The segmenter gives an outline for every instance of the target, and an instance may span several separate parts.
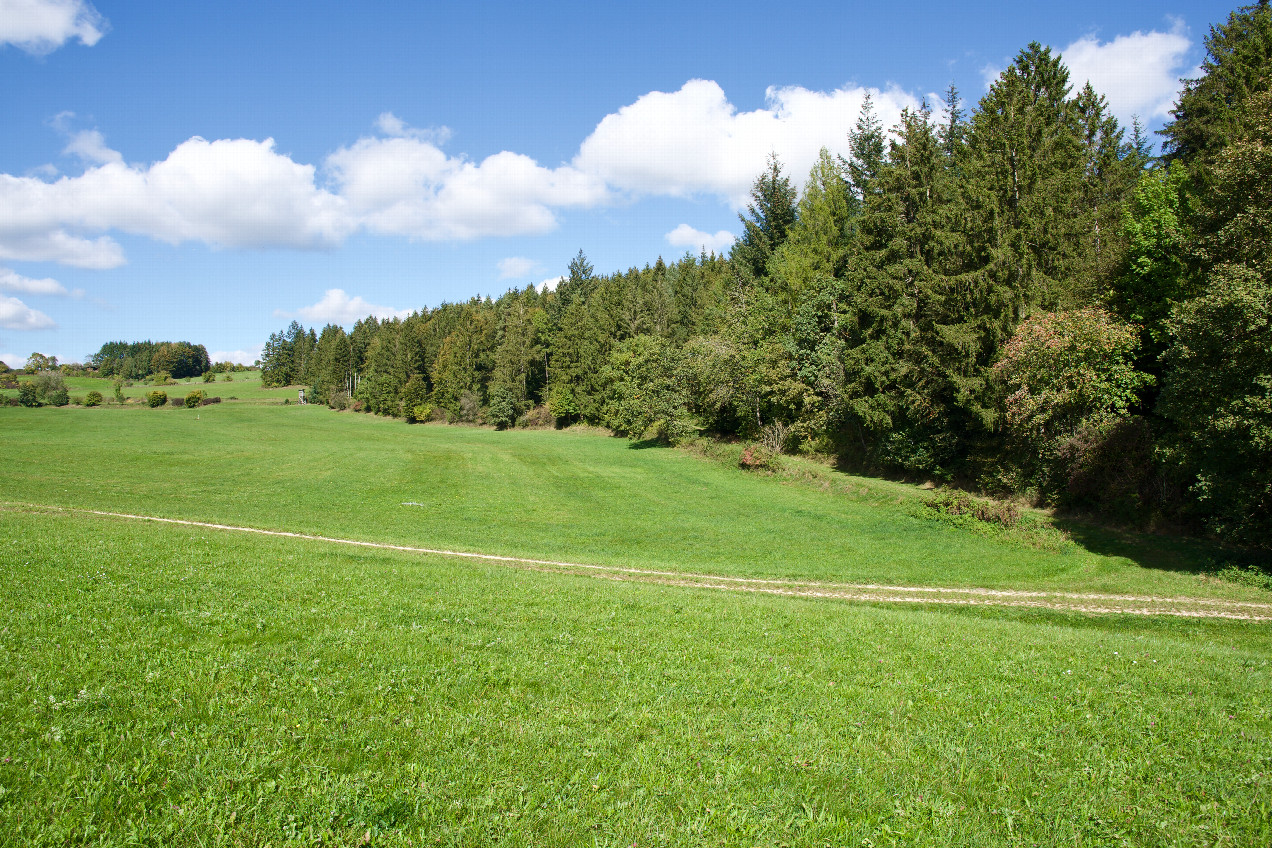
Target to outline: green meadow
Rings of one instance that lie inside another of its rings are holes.
[[[311,407],[227,403],[205,408],[0,409],[0,570],[0,845],[1266,845],[1272,843],[1272,630],[1266,622],[1078,613],[1004,607],[930,607],[767,596],[528,571],[488,562],[100,516],[48,507],[150,515],[404,545],[740,577],[1179,596],[1272,603],[1272,591],[1213,578],[1214,550],[1198,542],[1122,534],[1029,513],[1020,529],[994,532],[933,519],[917,488],[845,475],[799,460],[777,475],[758,475],[688,451],[643,447],[595,433],[422,426]]]

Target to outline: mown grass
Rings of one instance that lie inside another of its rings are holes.
[[[230,372],[231,381],[225,381],[220,373],[214,383],[205,383],[201,377],[185,378],[168,385],[157,386],[147,382],[136,381],[132,385],[120,387],[126,400],[137,402],[143,400],[148,392],[157,389],[165,390],[172,397],[183,396],[191,390],[203,390],[207,396],[218,396],[224,399],[232,398],[240,402],[273,402],[281,404],[286,400],[296,403],[298,399],[298,387],[266,388],[261,386],[261,372],[256,370],[240,372]],[[92,390],[99,391],[108,405],[114,401],[114,379],[77,375],[64,377],[69,395],[82,397]],[[17,398],[18,389],[0,389],[0,396]],[[19,383],[34,378],[24,375],[16,375]]]
[[[0,500],[148,514],[421,546],[584,562],[739,575],[900,584],[1025,588],[1268,599],[1260,588],[1205,579],[1203,557],[1186,543],[1128,544],[1117,550],[1065,541],[1054,531],[1041,546],[1012,537],[987,537],[923,517],[915,488],[838,474],[825,486],[758,475],[672,449],[633,450],[626,441],[597,435],[418,425],[313,407],[269,408],[224,404],[199,410],[131,408],[0,410],[0,436],[10,448],[0,470]]]
[[[1272,842],[1272,708],[1268,662],[1272,633],[1263,625],[1048,614],[887,608],[589,580],[430,557],[101,518],[0,511],[0,645],[0,844],[261,845],[341,844],[424,845],[1266,845]]]

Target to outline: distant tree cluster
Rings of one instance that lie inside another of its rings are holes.
[[[182,341],[176,342],[128,342],[118,341],[105,343],[99,351],[90,357],[89,364],[105,377],[119,376],[125,379],[140,380],[156,373],[165,373],[175,380],[198,376],[213,369],[205,346]]]
[[[318,333],[297,323],[271,336],[261,360],[266,385],[305,384],[320,401],[386,415],[486,422],[504,428],[530,419],[599,424],[636,437],[675,441],[697,433],[756,440],[771,450],[829,452],[858,467],[962,481],[1138,521],[1152,514],[1198,521],[1234,543],[1272,547],[1272,15],[1264,3],[1240,8],[1210,34],[1202,77],[1187,84],[1165,134],[1164,158],[1156,160],[1137,122],[1127,135],[1089,84],[1075,91],[1060,57],[1036,43],[1022,50],[969,113],[952,87],[939,114],[925,104],[885,132],[867,100],[844,159],[823,153],[798,192],[774,156],[754,184],[741,235],[728,258],[704,255],[598,276],[581,251],[555,292],[527,289],[381,321],[369,316],[348,332],[331,324]]]

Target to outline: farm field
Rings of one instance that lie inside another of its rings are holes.
[[[420,426],[315,408],[223,404],[201,409],[0,409],[0,434],[9,450],[0,471],[0,645],[0,844],[244,844],[769,845],[1010,844],[1259,845],[1272,843],[1271,630],[1266,622],[1060,612],[1033,609],[860,604],[544,573],[495,563],[86,514],[48,507],[143,514],[406,545],[736,577],[1164,595],[1272,604],[1272,592],[1206,578],[1204,546],[1091,532],[988,536],[925,518],[913,488],[809,469],[807,481],[750,474],[677,450],[641,449],[597,434]]]
[[[207,396],[217,396],[242,403],[271,401],[281,404],[285,399],[296,403],[298,387],[265,388],[261,386],[261,373],[257,370],[229,373],[232,380],[227,382],[220,373],[214,383],[204,383],[202,377],[187,378],[175,381],[172,385],[158,386],[139,381],[130,386],[122,386],[122,392],[126,399],[134,401],[144,399],[147,393],[157,388],[167,392],[170,397],[184,397],[189,391],[203,390]],[[70,396],[81,396],[92,390],[99,391],[108,403],[114,399],[114,383],[112,379],[87,376],[72,375],[64,378]],[[17,398],[17,389],[0,389],[0,396]],[[16,378],[22,381],[33,378],[23,375]]]

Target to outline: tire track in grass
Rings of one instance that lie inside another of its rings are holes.
[[[976,588],[930,587],[826,582],[738,577],[599,565],[420,547],[165,517],[36,504],[0,503],[0,511],[48,512],[177,525],[228,532],[245,533],[341,545],[476,560],[524,570],[679,587],[870,603],[976,606],[1042,609],[1100,615],[1111,614],[1272,621],[1272,603],[1197,598]]]

